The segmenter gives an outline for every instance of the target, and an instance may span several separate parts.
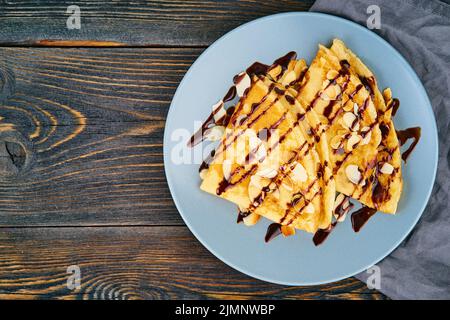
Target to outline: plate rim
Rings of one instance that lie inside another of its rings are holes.
[[[288,286],[308,286],[328,284],[343,280],[356,275],[385,259],[400,245],[416,226],[424,211],[429,202],[431,194],[435,184],[439,158],[439,139],[436,120],[432,105],[427,92],[422,82],[415,71],[409,63],[398,50],[378,34],[353,21],[337,16],[320,12],[300,11],[294,11],[269,15],[252,20],[241,25],[229,31],[216,40],[201,53],[196,59],[185,74],[177,87],[176,91],[172,98],[165,122],[163,142],[164,170],[170,193],[177,209],[184,222],[196,239],[211,253],[217,258],[230,267],[250,277],[270,283]],[[297,16],[300,18],[303,16],[322,17],[340,22],[357,28],[369,35],[373,36],[392,49],[393,52],[410,73],[414,79],[419,85],[419,89],[424,96],[428,105],[426,109],[432,120],[432,138],[436,143],[436,150],[434,155],[433,172],[432,182],[428,188],[425,199],[414,221],[408,229],[391,248],[377,258],[371,263],[357,270],[329,280],[321,281],[303,281],[299,282],[281,281],[253,273],[252,271],[235,265],[226,259],[209,245],[205,240],[201,238],[195,229],[191,225],[187,216],[183,211],[182,207],[172,191],[174,183],[170,177],[167,164],[169,155],[168,145],[169,135],[167,123],[174,111],[173,105],[186,80],[195,67],[199,60],[222,41],[233,34],[250,25],[277,18],[287,17],[288,16]]]

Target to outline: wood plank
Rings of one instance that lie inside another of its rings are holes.
[[[4,91],[0,95],[0,226],[81,225],[125,224],[130,225],[177,225],[182,224],[167,187],[163,167],[162,144],[165,117],[171,100],[177,86],[185,72],[202,50],[198,49],[116,49],[0,48],[0,80]],[[27,158],[22,149],[27,149]]]
[[[10,298],[81,299],[269,299],[386,299],[383,295],[373,290],[369,290],[364,284],[353,278],[326,285],[306,287],[290,287],[271,284],[250,278],[230,268],[209,253],[191,234],[186,227],[142,227],[24,228],[0,228],[0,299]],[[67,268],[72,265],[79,265],[81,272],[81,290],[72,290],[67,289]]]
[[[114,1],[100,2],[92,0],[68,1],[45,0],[45,1],[20,0],[2,3],[0,15],[0,44],[7,45],[77,46],[118,46],[122,45],[141,46],[206,46],[210,44],[228,31],[244,23],[263,16],[283,12],[308,10],[314,0],[217,0],[213,1],[197,0],[170,0],[148,1]],[[78,4],[81,12],[81,29],[68,30],[66,23],[70,15],[66,13],[68,5]]]

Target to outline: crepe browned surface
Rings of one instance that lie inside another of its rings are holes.
[[[221,197],[238,205],[241,211],[257,214],[283,225],[287,225],[313,233],[320,228],[326,228],[331,222],[335,191],[335,184],[330,163],[326,134],[318,115],[311,109],[308,113],[293,96],[293,91],[287,87],[301,81],[301,75],[306,69],[306,63],[302,60],[291,61],[286,69],[273,67],[266,75],[253,76],[251,86],[245,96],[241,98],[228,125],[223,138],[210,165],[201,186],[202,190]]]
[[[392,108],[386,106],[392,106],[392,97],[389,89],[385,99],[379,89],[374,75],[353,52],[348,49],[342,41],[335,39],[330,49],[320,45],[317,55],[306,73],[303,85],[294,88],[297,92],[296,98],[305,109],[311,108],[318,114],[321,122],[326,125],[326,135],[330,150],[329,154],[336,182],[336,190],[359,201],[363,204],[387,213],[395,213],[402,189],[401,166],[401,159],[398,140],[391,117]]]

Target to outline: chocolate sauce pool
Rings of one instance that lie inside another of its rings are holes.
[[[362,208],[352,213],[351,217],[352,227],[355,232],[359,232],[361,229],[367,222],[377,211],[376,209],[370,208],[366,206],[363,206]]]

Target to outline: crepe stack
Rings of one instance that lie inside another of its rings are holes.
[[[284,235],[293,234],[298,229],[314,233],[320,229],[327,229],[332,223],[334,210],[342,204],[343,195],[354,198],[369,207],[388,213],[395,213],[402,189],[401,164],[399,145],[392,119],[392,111],[396,103],[389,88],[382,95],[372,72],[339,40],[334,40],[330,49],[320,45],[317,55],[308,68],[304,60],[296,60],[292,53],[281,58],[268,68],[262,68],[260,64],[240,75],[236,87],[240,98],[229,120],[211,163],[202,173],[202,190],[235,203],[243,214],[246,224],[254,224],[261,215],[280,225]],[[245,88],[238,88],[244,82]]]
[[[274,68],[265,75],[253,75],[250,88],[245,96],[241,98],[229,123],[223,137],[201,185],[200,189],[233,202],[247,215],[246,220],[252,220],[259,216],[263,216],[278,223],[311,232],[327,227],[331,221],[335,192],[335,187],[331,169],[326,138],[318,117],[314,112],[307,113],[284,85],[294,81],[298,78],[290,78],[292,74],[301,72],[306,66],[304,61],[294,61],[285,69]],[[316,131],[323,133],[311,134]]]

